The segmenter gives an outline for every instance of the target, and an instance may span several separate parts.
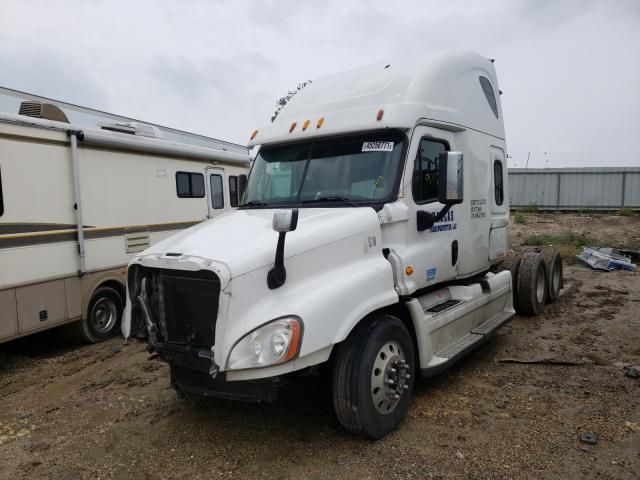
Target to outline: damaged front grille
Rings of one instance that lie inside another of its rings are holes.
[[[145,298],[146,305],[141,305],[138,297],[138,310],[143,317],[147,316],[144,312],[147,308],[148,318],[145,322],[153,333],[157,342],[179,344],[195,347],[204,347],[209,348],[215,344],[215,332],[220,290],[220,281],[217,275],[209,270],[189,271],[147,268],[134,272],[137,277],[135,281],[141,296]]]

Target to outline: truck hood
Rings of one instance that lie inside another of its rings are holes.
[[[254,210],[238,210],[226,213],[187,229],[156,244],[145,251],[139,256],[173,254],[203,258],[226,264],[232,278],[273,264],[278,236],[272,228],[274,209],[258,209]],[[287,233],[285,245],[285,259],[298,255],[303,253],[373,229],[379,229],[379,221],[377,213],[371,207],[348,208],[312,208],[300,209],[297,230]]]

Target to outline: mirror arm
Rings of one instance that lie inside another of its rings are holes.
[[[432,226],[443,218],[444,218],[454,204],[452,203],[446,203],[442,209],[438,213],[434,215],[433,213],[424,211],[418,211],[417,226],[418,231],[422,231],[430,229]]]
[[[284,284],[286,280],[286,270],[284,264],[284,249],[286,232],[279,232],[278,241],[276,250],[274,267],[268,272],[267,281],[269,289],[274,289],[278,288]]]

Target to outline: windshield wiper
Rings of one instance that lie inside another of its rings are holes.
[[[258,206],[262,207],[267,206],[269,205],[267,203],[256,200],[253,200],[240,205],[239,206],[239,207],[254,206]]]
[[[325,196],[316,199],[310,200],[306,200],[301,203],[306,204],[313,203],[336,202],[340,202],[347,203],[352,206],[356,207],[360,206],[357,203],[353,202],[350,198],[346,197],[334,196]]]

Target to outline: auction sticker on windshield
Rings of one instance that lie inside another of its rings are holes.
[[[378,152],[385,151],[389,152],[393,151],[394,142],[379,141],[372,141],[368,142],[364,142],[362,146],[362,152]]]

